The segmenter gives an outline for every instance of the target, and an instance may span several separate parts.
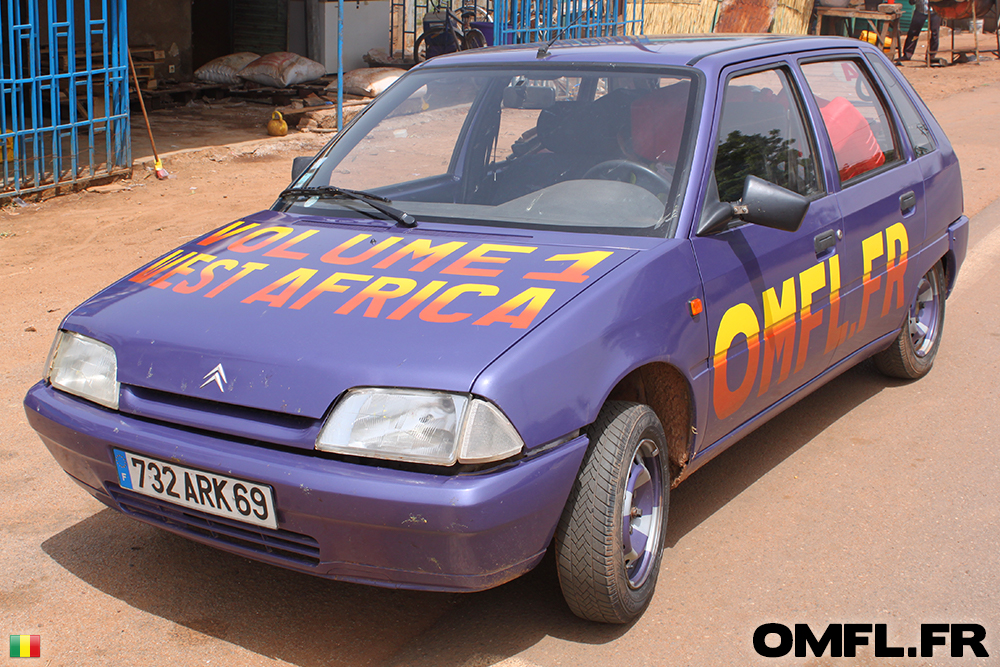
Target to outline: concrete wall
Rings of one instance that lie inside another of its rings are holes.
[[[192,43],[191,0],[128,0],[128,29],[130,46],[140,46],[153,45],[166,52],[166,60],[161,66],[162,72],[158,71],[158,76],[165,78],[174,78],[182,81],[191,80],[193,74],[192,63]],[[175,67],[175,73],[169,73],[170,66]]]

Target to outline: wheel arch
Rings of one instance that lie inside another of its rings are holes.
[[[690,459],[694,434],[694,407],[693,390],[686,376],[675,366],[666,362],[650,362],[636,368],[624,376],[611,390],[605,401],[618,400],[646,404],[654,411],[662,424],[667,441],[671,486],[676,486],[683,471]]]

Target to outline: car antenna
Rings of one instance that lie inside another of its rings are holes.
[[[554,37],[538,49],[536,56],[537,59],[541,59],[549,55],[549,49],[555,42],[561,39],[568,30],[578,25],[585,18],[586,14],[581,14],[576,19],[560,29],[556,36]]]

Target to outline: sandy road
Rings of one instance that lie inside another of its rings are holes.
[[[1000,421],[1000,393],[995,387],[1000,351],[1000,311],[995,274],[1000,258],[1000,203],[988,206],[974,218],[968,268],[948,306],[945,338],[934,372],[918,383],[889,382],[867,367],[851,370],[747,438],[687,480],[673,495],[667,552],[657,596],[647,613],[630,628],[603,628],[579,621],[564,608],[550,564],[500,589],[467,596],[390,591],[324,581],[236,558],[129,520],[93,501],[65,476],[27,425],[19,401],[38,376],[53,332],[66,311],[120,275],[202,231],[268,205],[295,155],[311,148],[292,143],[242,151],[224,149],[170,160],[174,180],[138,179],[132,190],[106,194],[85,193],[0,215],[0,402],[0,633],[42,634],[44,665],[445,665],[523,667],[527,665],[921,665],[922,659],[879,661],[863,650],[857,660],[766,661],[752,654],[752,632],[761,622],[810,623],[819,628],[834,622],[887,623],[891,645],[910,646],[925,622],[974,622],[986,625],[989,661],[938,659],[929,664],[1000,664]],[[963,158],[968,210],[977,211],[996,198],[998,86],[983,86],[930,102]]]

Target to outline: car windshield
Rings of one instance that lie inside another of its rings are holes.
[[[410,72],[380,97],[346,130],[295,183],[296,188],[340,187],[382,197],[418,221],[533,228],[554,228],[585,232],[660,235],[671,232],[688,171],[697,83],[690,69],[635,69],[607,66],[549,68],[536,65],[518,68],[432,68]],[[385,217],[362,201],[333,196],[309,198],[300,193],[282,204],[292,211],[320,215]]]

